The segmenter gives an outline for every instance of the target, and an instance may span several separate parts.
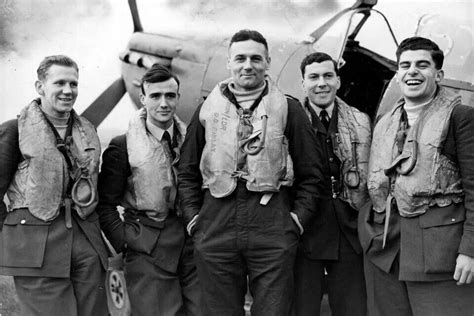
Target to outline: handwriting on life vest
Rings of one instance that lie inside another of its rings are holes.
[[[219,133],[219,131],[226,131],[228,127],[230,116],[228,113],[219,113],[215,112],[214,114],[213,112],[213,123],[211,126],[211,152],[215,153],[217,149],[217,140]]]

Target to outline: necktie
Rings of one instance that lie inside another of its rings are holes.
[[[173,161],[176,155],[173,149],[170,135],[168,131],[164,131],[162,139],[166,141],[167,144],[173,159]]]
[[[329,118],[328,114],[326,110],[321,110],[320,115],[320,119],[323,125],[325,126],[326,130],[328,130],[329,126]]]

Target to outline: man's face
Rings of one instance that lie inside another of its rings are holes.
[[[270,59],[268,56],[268,52],[263,44],[248,39],[247,41],[235,42],[230,46],[227,67],[231,72],[235,86],[237,89],[245,91],[253,90],[261,86],[264,82],[266,71],[269,67],[270,63]]]
[[[150,83],[145,82],[143,86],[145,93],[140,95],[141,102],[145,107],[147,109],[148,117],[151,123],[163,129],[167,129],[172,123],[173,115],[175,114],[179,99],[178,85],[174,77],[162,82]]]
[[[37,91],[41,98],[42,106],[43,110],[49,115],[57,117],[66,117],[72,109],[78,94],[78,73],[74,67],[71,67],[59,65],[53,65],[47,70],[45,79],[36,81],[35,86]]]
[[[436,69],[435,64],[431,56],[430,51],[424,50],[409,50],[401,53],[398,64],[397,79],[403,95],[405,99],[417,104],[421,104],[430,100],[436,91],[437,83],[441,81],[443,77],[443,71]]]
[[[328,60],[320,63],[315,62],[305,66],[305,74],[302,82],[303,86],[303,89],[311,103],[321,108],[326,108],[332,104],[336,96],[336,93],[340,86],[340,79],[336,74],[332,61]]]

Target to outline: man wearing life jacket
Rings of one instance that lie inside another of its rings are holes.
[[[299,236],[308,226],[315,212],[315,206],[322,188],[322,159],[321,144],[317,144],[307,117],[298,102],[284,95],[266,73],[270,65],[267,41],[258,31],[242,30],[233,35],[229,44],[227,65],[232,77],[218,84],[196,111],[191,121],[182,149],[179,167],[179,192],[189,235],[193,235],[198,273],[203,292],[203,315],[242,315],[248,281],[250,292],[253,298],[251,313],[257,315],[288,315],[293,294],[294,279],[292,273]]]
[[[368,188],[374,208],[361,214],[359,230],[362,244],[367,256],[366,269],[369,315],[472,315],[474,308],[474,207],[474,108],[461,104],[461,96],[439,85],[444,75],[442,68],[444,56],[437,44],[426,38],[414,37],[403,40],[397,50],[398,70],[396,76],[403,97],[377,122],[374,131],[369,164]]]
[[[175,165],[179,158],[179,151],[186,132],[186,126],[175,113],[179,103],[179,79],[162,65],[154,64],[144,75],[142,79],[140,99],[143,107],[135,113],[130,122],[126,133],[113,139],[103,155],[103,162],[99,178],[99,201],[98,210],[102,229],[117,252],[125,251],[124,266],[125,276],[133,315],[200,315],[199,305],[200,294],[192,252],[192,240],[186,237],[185,230],[176,201],[176,174]],[[122,222],[116,206],[124,207]]]
[[[366,315],[366,299],[362,252],[357,233],[357,212],[370,201],[367,189],[367,173],[371,136],[371,125],[367,115],[348,105],[335,94],[340,86],[337,63],[328,54],[317,52],[305,57],[301,63],[300,69],[303,78],[302,83],[306,96],[304,107],[319,140],[323,144],[324,160],[324,178],[325,190],[318,208],[318,212],[311,226],[302,236],[297,254],[295,266],[296,289],[295,294],[295,315],[319,315],[323,293],[323,278],[327,270],[327,286],[330,307],[334,315]]]
[[[38,80],[34,83],[39,97],[23,108],[17,119],[11,120],[0,125],[0,197],[7,195],[9,203],[8,208],[1,201],[0,206],[0,274],[13,276],[22,315],[108,315],[106,295],[104,287],[108,254],[99,227],[99,221],[95,208],[97,204],[96,188],[100,154],[100,144],[94,126],[85,119],[77,115],[73,108],[78,92],[78,65],[67,56],[57,55],[44,58],[37,69]]]

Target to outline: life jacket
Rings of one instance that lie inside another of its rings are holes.
[[[126,133],[128,158],[131,170],[131,175],[128,179],[127,188],[122,202],[122,206],[144,212],[150,218],[157,221],[163,221],[167,217],[169,210],[175,208],[176,188],[176,172],[173,166],[174,162],[169,147],[165,140],[160,141],[149,132],[146,127],[146,121],[147,113],[145,108],[138,110],[130,121],[128,129]],[[181,146],[186,130],[186,125],[175,115],[174,122],[180,132],[177,136],[178,148]],[[177,154],[175,161],[179,160],[179,150]]]
[[[375,127],[370,156],[368,186],[373,205],[375,211],[380,213],[385,211],[386,204],[389,194],[395,197],[400,215],[406,217],[411,217],[423,214],[431,207],[436,205],[442,207],[461,202],[463,198],[463,190],[458,166],[445,156],[441,154],[443,144],[448,132],[452,112],[456,106],[460,104],[461,97],[443,88],[439,88],[437,95],[422,111],[412,127],[408,131],[401,155],[398,155],[398,150],[396,144],[396,137],[399,126],[403,103],[403,98],[399,101],[393,110],[384,115]],[[390,187],[389,176],[395,177],[394,186]]]
[[[371,125],[368,115],[348,105],[341,99],[336,97],[338,121],[338,130],[337,145],[333,144],[333,150],[335,154],[341,162],[342,192],[339,196],[340,199],[350,204],[352,208],[358,210],[370,200],[367,187],[367,177],[371,137]]]
[[[32,215],[44,221],[52,221],[58,216],[60,207],[64,205],[69,182],[69,170],[64,156],[58,149],[56,145],[56,136],[47,122],[38,102],[34,101],[22,110],[18,118],[19,147],[24,159],[19,165],[7,192],[11,210],[19,208],[28,208]],[[72,140],[68,146],[72,160],[80,167],[82,175],[87,175],[91,181],[91,185],[86,187],[91,195],[97,197],[97,183],[100,154],[100,143],[94,126],[84,118],[78,116],[73,109],[71,114],[73,120],[72,131]],[[74,205],[74,208],[80,217],[84,219],[95,210],[98,201],[96,199],[87,206]]]
[[[206,143],[202,153],[200,168],[203,179],[203,188],[208,188],[213,196],[217,198],[228,196],[234,191],[238,179],[246,180],[246,186],[249,191],[260,192],[277,192],[281,185],[292,186],[294,179],[292,161],[288,152],[288,141],[284,134],[287,121],[288,105],[286,98],[271,80],[267,78],[268,92],[263,98],[252,114],[251,121],[253,131],[249,138],[258,142],[264,140],[264,147],[256,154],[248,154],[246,158],[246,168],[237,171],[237,159],[238,151],[243,149],[243,143],[239,141],[238,135],[241,131],[239,111],[233,103],[223,95],[222,91],[231,80],[227,80],[218,84],[212,91],[202,105],[199,116],[200,122],[204,126]]]

